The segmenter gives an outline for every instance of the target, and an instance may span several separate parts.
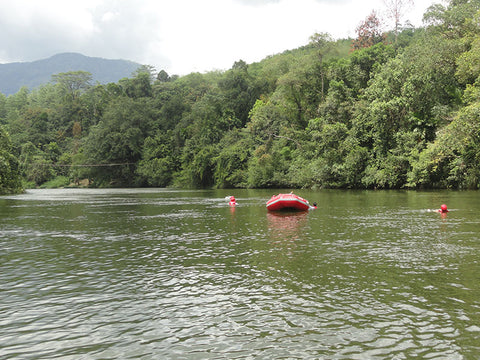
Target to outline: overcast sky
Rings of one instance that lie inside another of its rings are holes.
[[[170,74],[184,75],[196,71],[225,70],[231,68],[234,62],[241,59],[249,63],[259,61],[268,56],[307,44],[310,36],[317,32],[326,32],[335,38],[355,37],[355,27],[374,10],[386,20],[385,29],[391,29],[385,14],[384,0],[80,0],[0,0],[0,63],[43,59],[62,52],[78,52],[85,55],[113,59],[124,59],[166,70]],[[421,26],[423,13],[433,3],[442,2],[438,0],[416,0],[403,17],[416,26]]]

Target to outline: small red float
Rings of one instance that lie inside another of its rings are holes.
[[[449,212],[449,211],[446,204],[442,204],[439,210],[438,211],[438,212],[445,213]]]
[[[230,196],[230,198],[229,205],[232,206],[236,206],[237,204],[236,200],[234,196]]]

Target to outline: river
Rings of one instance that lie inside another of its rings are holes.
[[[267,212],[265,205],[273,190],[78,189],[30,190],[26,194],[0,197],[0,359],[427,359],[476,359],[480,351],[480,192],[348,191],[295,191],[319,206],[317,210],[299,213],[276,214]],[[238,207],[230,208],[225,197],[231,194],[237,197]],[[451,211],[444,216],[435,211],[445,202]]]

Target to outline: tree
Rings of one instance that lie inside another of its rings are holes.
[[[319,61],[321,81],[321,99],[323,102],[325,90],[325,71],[323,65],[324,57],[330,52],[333,47],[333,40],[330,35],[331,34],[325,33],[316,33],[310,37],[310,44],[314,46],[316,50],[317,56]]]
[[[350,61],[346,76],[342,79],[347,83],[358,93],[360,89],[367,88],[369,80],[374,76],[376,71],[380,69],[387,61],[395,56],[395,52],[393,46],[382,43],[379,43],[371,47],[359,49],[351,54],[349,58]]]
[[[398,35],[401,24],[401,20],[403,16],[405,11],[407,10],[409,6],[413,6],[414,2],[413,0],[382,0],[387,8],[387,16],[394,22],[394,26],[395,44],[397,44],[398,39]]]
[[[257,100],[250,113],[251,121],[247,124],[247,128],[253,137],[261,139],[263,141],[268,140],[279,135],[282,126],[287,123],[287,118],[281,108],[269,100],[265,99]]]
[[[450,124],[440,130],[436,139],[421,153],[413,164],[412,170],[409,174],[409,187],[438,187],[480,189],[480,124],[478,120],[480,116],[480,87],[469,85],[465,92],[464,99],[466,106],[460,109]]]
[[[165,70],[161,70],[157,75],[157,80],[161,82],[167,82],[171,80],[170,76],[168,74]]]
[[[480,35],[472,42],[470,50],[464,53],[457,59],[457,63],[458,67],[456,72],[456,76],[459,81],[463,84],[473,84],[480,76]]]
[[[332,123],[338,122],[349,123],[351,119],[354,108],[354,99],[352,95],[352,90],[348,88],[342,80],[339,81],[331,80],[329,86],[329,90],[325,100],[319,107],[318,110],[319,114]]]
[[[171,131],[159,132],[153,137],[147,137],[145,140],[142,153],[142,159],[139,163],[137,172],[144,180],[148,185],[158,187],[165,187],[171,184],[173,174],[176,169],[174,138]]]
[[[223,112],[231,114],[231,120],[235,126],[244,126],[248,119],[248,115],[259,94],[257,92],[252,82],[251,77],[248,72],[248,65],[243,61],[237,61],[233,66],[231,70],[227,71],[218,83],[219,87],[224,98],[223,104],[225,108]]]
[[[138,72],[134,78],[130,79],[123,79],[119,81],[124,90],[125,94],[131,98],[151,97],[153,95],[152,86],[152,77],[149,72],[143,71],[145,72]]]
[[[64,94],[69,96],[73,99],[77,98],[91,86],[92,74],[88,72],[84,71],[70,71],[72,72],[60,73],[52,76],[53,82],[59,85],[61,89]]]
[[[356,27],[357,38],[353,41],[352,46],[353,50],[370,47],[376,44],[384,41],[385,37],[382,31],[381,27],[381,23],[375,11],[372,11],[370,15],[362,22]]]
[[[40,185],[45,182],[52,179],[56,174],[52,166],[53,162],[51,158],[56,156],[52,153],[48,154],[48,149],[46,153],[30,142],[28,142],[22,145],[20,156],[20,162],[23,178],[30,182],[34,183],[36,185]]]
[[[440,4],[435,4],[428,8],[423,19],[428,26],[428,30],[449,39],[460,39],[469,42],[474,34],[479,35],[479,28],[478,24],[480,15],[480,2],[477,0],[449,0],[446,7]]]
[[[156,70],[154,66],[150,65],[142,65],[136,69],[137,70],[132,73],[133,78],[134,78],[141,74],[148,74],[150,83],[153,83],[156,78],[155,73],[156,75]]]
[[[135,170],[142,156],[143,141],[155,131],[152,119],[152,108],[147,99],[131,99],[127,97],[118,99],[112,102],[106,110],[103,119],[96,125],[91,128],[89,134],[85,139],[83,145],[75,159],[79,161],[86,161],[93,166],[89,169],[88,177],[97,180],[97,185],[114,185],[131,186],[135,185],[137,180]]]
[[[252,150],[254,146],[253,141],[246,132],[237,129],[227,133],[221,141],[220,146],[221,149],[217,157],[214,158],[215,168],[214,179],[215,177],[215,186],[219,188],[244,187],[246,186],[248,161],[251,155]]]
[[[0,127],[0,195],[7,194],[22,192],[21,180],[18,159],[12,154],[12,147],[10,139],[7,133],[1,124]]]
[[[4,94],[0,93],[0,125],[5,123],[6,121],[7,112],[6,107],[6,97]]]

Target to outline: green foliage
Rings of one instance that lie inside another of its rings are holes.
[[[462,54],[457,58],[457,63],[458,67],[456,71],[456,76],[460,83],[465,84],[472,84],[479,78],[480,74],[480,36],[477,35],[472,42],[469,50]]]
[[[141,160],[144,140],[154,129],[152,115],[148,100],[138,99],[122,98],[112,102],[106,110],[102,120],[96,125],[92,127],[90,133],[84,140],[83,146],[82,159],[87,159],[88,164],[95,165],[89,169],[88,178],[96,179],[99,185],[133,186],[138,185],[135,173],[137,162]]]
[[[256,100],[260,94],[260,90],[257,85],[253,83],[253,79],[249,73],[247,64],[243,61],[239,61],[234,64],[231,70],[227,71],[223,77],[219,81],[219,89],[223,95],[223,106],[225,109],[223,112],[231,114],[232,125],[236,127],[241,127],[245,125],[248,119],[249,112]]]
[[[215,146],[211,145],[207,145],[197,148],[187,142],[184,152],[181,159],[183,166],[182,170],[178,173],[174,182],[175,185],[183,187],[211,187],[214,183],[213,177],[214,171],[214,160],[217,155]]]
[[[247,182],[247,186],[251,188],[259,187],[262,188],[272,187],[277,184],[274,182],[276,166],[275,157],[267,151],[266,145],[261,145],[255,150],[254,155],[250,158],[248,166]]]
[[[22,146],[20,156],[20,162],[22,174],[26,181],[34,184],[37,186],[42,184],[47,181],[51,180],[56,174],[53,166],[53,162],[46,153],[29,141]]]
[[[453,121],[441,131],[435,141],[428,145],[427,149],[421,153],[409,176],[409,183],[417,187],[440,187],[478,189],[480,185],[480,169],[479,165],[480,157],[480,88],[471,86],[466,93],[465,97],[470,103],[459,111]]]
[[[123,79],[119,82],[121,85],[125,94],[130,97],[135,99],[145,97],[152,97],[151,74],[148,72],[144,71],[142,72],[138,72],[134,78],[130,79]]]
[[[6,194],[17,193],[22,191],[21,179],[20,177],[19,164],[17,159],[12,153],[12,148],[10,139],[7,133],[4,128],[0,124],[0,195]]]
[[[247,187],[247,181],[248,161],[251,155],[252,141],[244,132],[236,131],[230,131],[222,140],[219,147],[221,149],[216,157],[213,159],[215,170],[214,174],[215,186],[218,188]]]
[[[149,186],[162,187],[168,186],[171,182],[173,177],[173,173],[176,168],[176,165],[174,153],[174,143],[172,140],[172,132],[170,131],[165,133],[159,133],[154,137],[147,137],[144,143],[142,155],[142,159],[139,163],[137,170],[137,174],[143,178],[143,182],[146,182]]]
[[[451,0],[443,5],[434,5],[426,12],[427,27],[420,29],[409,28],[389,35],[395,45],[385,44],[374,15],[364,25],[351,53],[352,39],[334,40],[326,33],[314,34],[306,46],[275,55],[253,64],[237,61],[229,70],[173,77],[162,70],[156,76],[152,66],[143,66],[130,77],[111,84],[91,86],[89,74],[84,72],[63,73],[53,77],[54,82],[30,92],[25,88],[7,97],[0,94],[0,123],[9,131],[11,142],[0,154],[2,174],[20,172],[23,181],[30,181],[33,186],[60,186],[70,178],[74,183],[86,178],[92,186],[125,186],[240,187],[365,188],[380,189],[403,188],[478,188],[480,179],[480,31],[478,27],[480,4],[477,0]]]
[[[345,83],[349,85],[353,90],[359,90],[367,87],[369,81],[384,64],[395,56],[395,51],[393,46],[382,43],[375,44],[376,45],[358,50],[352,53],[346,66],[344,72]]]
[[[71,71],[73,72],[60,73],[52,76],[52,81],[57,84],[60,90],[60,95],[64,97],[73,101],[79,98],[81,94],[85,92],[91,85],[92,76],[89,72],[83,71]]]
[[[288,123],[288,117],[285,113],[285,109],[268,100],[257,100],[250,113],[251,121],[247,124],[247,128],[254,137],[264,140],[269,139],[279,134],[282,127],[283,126]]]
[[[64,176],[58,176],[53,179],[43,183],[41,186],[41,188],[60,188],[69,186],[70,182],[70,180],[68,177]]]
[[[6,96],[0,93],[0,125],[5,124],[6,120],[7,111],[6,107],[6,103],[7,101]]]

